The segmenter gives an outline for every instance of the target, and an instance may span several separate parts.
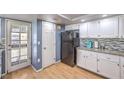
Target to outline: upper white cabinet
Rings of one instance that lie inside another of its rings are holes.
[[[97,38],[98,37],[100,32],[99,29],[99,21],[91,21],[93,22],[88,22],[88,37],[93,38]]]
[[[120,38],[124,38],[124,15],[120,15],[122,16],[119,16],[119,36]]]
[[[79,25],[81,26],[79,28],[80,38],[86,38],[88,35],[88,24],[87,23],[83,23]]]
[[[117,38],[118,36],[118,17],[114,17],[105,19],[99,21],[100,27],[100,33],[99,34],[101,38]]]
[[[117,38],[120,36],[118,35],[119,33],[118,27],[119,29],[118,24],[119,26],[118,21],[118,17],[112,17],[110,18],[109,18],[98,20],[85,23],[80,25],[80,37],[83,38],[85,37],[90,38]],[[123,30],[124,28],[124,17],[123,17],[120,19],[121,21],[120,29],[121,28],[120,34],[124,37],[124,30]],[[122,18],[123,20],[121,20]]]
[[[65,30],[74,30],[79,29],[79,24],[73,24],[71,25],[67,25],[65,26]]]

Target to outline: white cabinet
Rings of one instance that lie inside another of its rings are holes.
[[[109,18],[101,20],[100,21],[100,38],[117,38],[118,36],[118,17],[111,17],[113,18]]]
[[[70,25],[66,25],[65,28],[65,30],[71,30],[72,28],[72,26]]]
[[[124,15],[120,16],[119,17],[119,36],[120,38],[124,38]]]
[[[86,64],[85,61],[86,63],[85,58],[85,53],[81,50],[77,49],[77,64],[80,68],[81,67],[85,68],[86,66]]]
[[[98,38],[99,36],[100,31],[99,28],[99,21],[91,21],[93,22],[88,22],[88,37],[91,38]]]
[[[120,69],[119,60],[119,56],[110,55],[106,54],[102,54],[98,55],[98,61],[99,59],[98,64],[98,73],[106,77],[111,78],[115,78],[119,79],[120,77]]]
[[[88,27],[87,23],[84,23],[80,24],[79,28],[80,38],[86,38],[88,35]]]
[[[75,30],[79,29],[79,24],[72,24],[72,29]]]
[[[80,50],[77,50],[77,65],[88,70],[95,72],[97,72],[97,54],[93,52]]]
[[[78,49],[77,50],[77,64],[78,66],[86,69],[90,71],[94,72],[98,74],[106,77],[115,79],[116,77],[116,79],[123,78],[124,80],[124,57],[122,57],[114,55],[106,54],[102,53],[98,53],[84,50]]]
[[[1,59],[2,61],[1,54],[1,50],[0,53],[0,77],[1,79],[2,69],[2,62]]]
[[[70,25],[66,25],[65,28],[66,32],[68,30],[75,30],[79,29],[79,24],[74,24]]]
[[[121,70],[121,78],[124,79],[124,57],[120,57]]]
[[[118,17],[110,17],[112,18],[101,19],[103,20],[92,21],[87,23],[87,30],[86,27],[86,23],[83,25],[81,25],[80,29],[82,29],[82,31],[80,33],[82,37],[97,38],[118,38],[119,34],[118,36],[119,33],[118,28]],[[123,25],[124,22],[120,22],[122,23],[122,25],[123,26],[119,27],[123,29],[124,27]],[[121,31],[123,34],[124,36],[124,31]]]
[[[90,55],[86,56],[86,69],[91,70],[89,71],[97,72],[97,54],[94,52],[89,52],[88,54]]]

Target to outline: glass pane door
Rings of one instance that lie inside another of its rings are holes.
[[[29,58],[28,60],[29,53],[28,55],[29,49],[28,50],[29,46],[29,33],[31,26],[31,25],[32,24],[18,21],[10,21],[10,19],[7,23],[8,28],[9,26],[8,33],[8,56],[9,60],[8,62],[9,72],[10,72],[23,67],[29,65]]]

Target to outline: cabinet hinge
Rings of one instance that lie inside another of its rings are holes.
[[[100,59],[97,59],[97,63],[99,60]]]

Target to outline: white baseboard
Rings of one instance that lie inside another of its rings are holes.
[[[1,76],[5,76],[7,73],[3,73],[5,74],[1,74]]]
[[[35,68],[32,64],[31,66],[35,72],[38,72],[43,70],[45,68],[42,67],[41,69],[37,70]],[[62,61],[60,60],[57,61],[53,64],[56,64]]]
[[[58,61],[55,62],[57,63],[62,62],[60,61],[62,60],[58,60]]]
[[[43,70],[43,68],[42,68],[38,70],[37,71],[33,65],[31,65],[31,66],[35,72],[38,72]]]

